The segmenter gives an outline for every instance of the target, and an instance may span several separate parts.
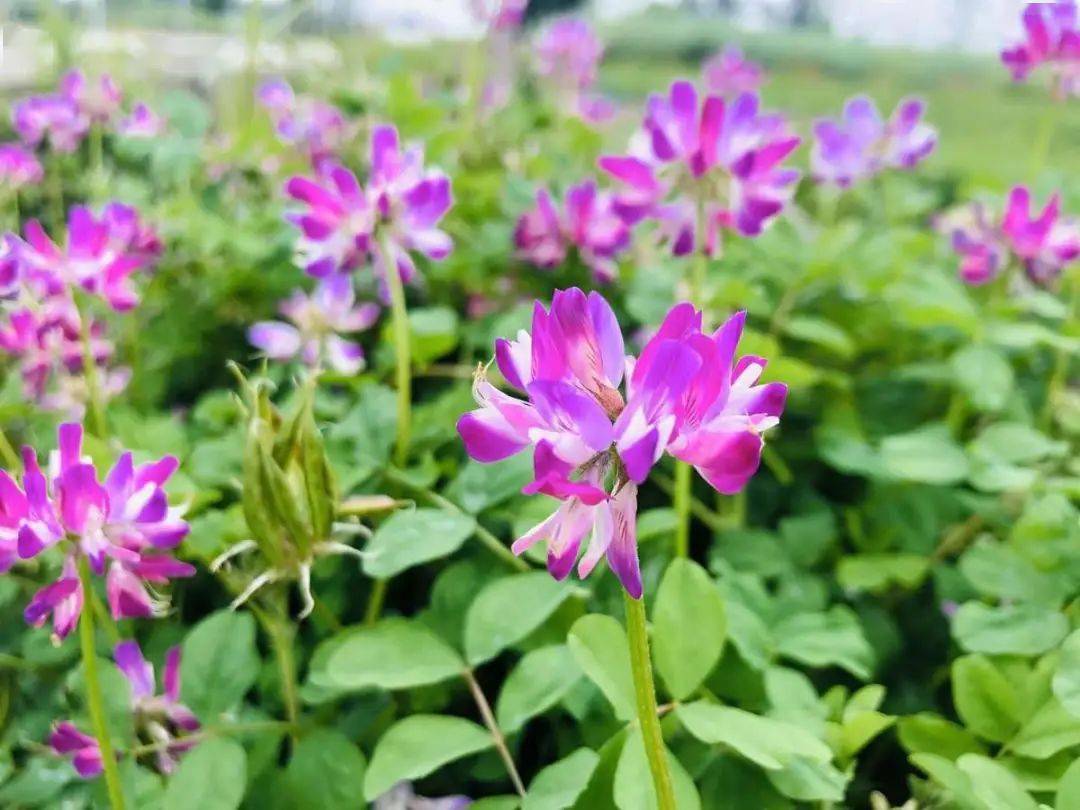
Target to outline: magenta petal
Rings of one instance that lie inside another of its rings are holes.
[[[462,415],[457,424],[457,430],[463,441],[468,455],[478,461],[488,463],[499,461],[516,454],[528,446],[528,440],[511,429],[507,423],[489,409],[479,409]]]
[[[165,664],[163,672],[163,686],[166,697],[173,701],[179,700],[180,692],[180,673],[181,649],[178,645],[169,649],[166,655]]]
[[[643,591],[637,548],[636,534],[637,488],[632,484],[625,484],[611,499],[612,537],[607,552],[608,564],[627,592],[634,599],[641,598]]]
[[[132,640],[118,643],[114,649],[114,661],[128,681],[134,698],[138,699],[152,697],[155,688],[153,667],[145,659],[137,643]]]

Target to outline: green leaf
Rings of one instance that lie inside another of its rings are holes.
[[[334,645],[322,671],[321,685],[342,689],[359,690],[373,688],[392,689],[407,689],[439,682],[463,673],[465,665],[459,654],[420,623],[404,619],[389,618],[369,627],[348,630],[340,641],[341,634],[326,641],[323,645]]]
[[[315,730],[300,740],[293,753],[286,770],[286,781],[295,807],[314,807],[327,810],[350,810],[356,807],[357,799],[363,792],[366,763],[359,749],[338,730],[325,728]]]
[[[948,790],[948,798],[953,799],[960,810],[986,810],[985,805],[975,796],[970,778],[951,761],[943,757],[930,753],[920,753],[910,756],[912,764],[924,771],[937,783]]]
[[[492,747],[493,739],[485,729],[469,721],[457,717],[438,715],[413,715],[397,722],[384,733],[375,746],[364,782],[364,796],[369,802],[384,793],[400,781],[419,779],[433,772],[445,764]]]
[[[985,753],[986,749],[970,731],[935,714],[924,712],[899,719],[897,725],[900,742],[909,753],[934,753],[953,761],[965,753]]]
[[[615,805],[621,810],[656,810],[658,804],[640,728],[635,727],[628,737],[620,755],[615,775],[614,794]],[[665,747],[664,752],[667,760],[677,807],[681,810],[700,810],[701,802],[693,781],[680,762]]]
[[[896,722],[896,718],[877,711],[859,711],[850,714],[846,713],[841,725],[839,742],[842,756],[848,759],[852,758],[873,739]]]
[[[475,530],[475,520],[468,516],[437,509],[422,508],[409,511],[398,511],[380,525],[365,549],[364,570],[367,575],[379,579],[390,578],[414,566],[448,556],[456,551]]]
[[[661,582],[654,606],[652,635],[655,665],[674,699],[683,700],[698,688],[719,661],[726,636],[726,618],[723,599],[716,585],[703,568],[688,559],[675,559],[669,566]]]
[[[563,810],[571,806],[585,788],[599,760],[599,756],[589,748],[579,748],[564,758],[542,769],[534,778],[522,803],[522,810]]]
[[[524,638],[543,623],[573,593],[569,586],[554,580],[547,572],[536,571],[514,575],[494,581],[482,589],[467,611],[464,635],[466,657],[471,666],[491,660],[503,650]]]
[[[830,763],[818,761],[802,756],[795,756],[781,769],[767,771],[766,775],[775,788],[789,798],[803,801],[842,802],[849,778]]]
[[[869,679],[874,663],[874,654],[854,613],[845,606],[838,605],[824,613],[806,613],[793,615],[779,622],[773,629],[779,654],[812,667],[838,666],[863,679]]]
[[[1028,464],[1040,461],[1046,458],[1063,456],[1068,450],[1068,442],[1052,440],[1043,433],[1031,426],[1020,422],[999,422],[986,427],[968,447],[973,455],[988,460],[1011,464]]]
[[[567,643],[575,659],[585,675],[597,685],[612,705],[616,715],[620,720],[629,721],[636,716],[635,692],[632,680],[628,642],[622,625],[612,617],[598,614],[584,616],[577,620],[568,634]]]
[[[624,727],[607,740],[598,752],[598,760],[584,788],[572,805],[573,810],[615,810],[614,797],[616,771],[624,746],[629,735]]]
[[[957,484],[964,480],[969,472],[969,463],[965,453],[952,439],[948,429],[943,425],[932,425],[909,433],[890,436],[882,441],[880,451],[885,470],[890,474],[902,480],[941,485]]]
[[[521,729],[528,720],[546,711],[560,701],[578,682],[582,673],[568,647],[562,644],[529,651],[507,677],[500,692],[496,707],[497,724],[510,735]]]
[[[1075,717],[1080,717],[1080,630],[1075,630],[1067,637],[1061,647],[1057,669],[1053,677],[1052,684],[1053,692],[1064,708]]]
[[[956,659],[952,666],[952,680],[953,698],[957,712],[964,724],[972,731],[984,739],[996,742],[1004,742],[1012,737],[1019,725],[1018,697],[1011,683],[994,665],[990,660],[980,655],[970,655]]]
[[[879,594],[894,586],[906,589],[917,588],[925,578],[929,565],[927,558],[915,554],[899,553],[869,553],[847,556],[841,559],[836,570],[837,581],[845,590],[862,591]]]
[[[990,607],[980,602],[966,602],[957,612],[953,620],[952,631],[959,644],[967,651],[995,655],[1038,655],[1056,647],[1068,633],[1069,623],[1063,614],[1053,609],[1027,604]]]
[[[1064,709],[1057,699],[1051,698],[1026,722],[1009,742],[1009,749],[1015,754],[1036,759],[1045,759],[1054,755],[1063,750],[1080,744],[1080,719]]]
[[[843,329],[831,322],[822,318],[806,316],[792,316],[785,321],[783,327],[785,334],[795,339],[805,341],[819,346],[846,360],[855,356],[857,349],[855,342]]]
[[[254,619],[250,614],[221,610],[210,615],[193,627],[183,642],[181,662],[181,688],[183,702],[205,721],[215,718],[238,704],[255,682],[260,666],[260,660],[255,644],[256,628]]]
[[[728,746],[744,757],[769,770],[780,770],[799,755],[826,763],[832,758],[832,751],[825,743],[800,726],[767,717],[759,716],[743,710],[702,701],[698,701],[676,707],[677,716],[689,733],[703,742]]]
[[[204,740],[183,757],[177,770],[169,779],[164,798],[164,810],[233,810],[241,805],[246,783],[246,755],[243,747],[233,740],[221,737]]]
[[[985,804],[988,810],[1039,810],[1037,804],[1008,770],[987,757],[975,754],[964,754],[957,762],[959,769],[969,777],[974,795]]]
[[[1080,757],[1069,766],[1069,767],[1060,779],[1057,790],[1055,805],[1055,810],[1075,810],[1080,807]]]
[[[775,653],[775,642],[768,627],[758,614],[741,602],[728,598],[725,602],[728,631],[732,644],[746,663],[755,670],[765,670]]]
[[[984,412],[997,412],[1005,407],[1014,388],[1014,375],[1011,366],[1003,353],[986,345],[968,344],[955,353],[951,360],[954,381],[975,409]]]
[[[1044,605],[1057,606],[1063,598],[1067,585],[1063,578],[1039,570],[1023,556],[1008,546],[985,537],[974,544],[959,560],[959,567],[964,576],[981,594],[1003,600],[1038,603]]]
[[[411,351],[413,364],[421,367],[449,353],[457,346],[459,333],[457,313],[451,307],[412,307],[408,312]],[[388,323],[388,343],[393,344],[393,335]]]
[[[533,473],[532,460],[529,454],[523,453],[495,463],[485,464],[469,460],[445,490],[445,496],[471,514],[477,514],[518,494],[523,486],[529,481]]]

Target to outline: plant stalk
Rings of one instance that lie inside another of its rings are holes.
[[[8,439],[6,433],[0,427],[0,455],[6,468],[13,476],[18,474],[21,470],[21,462],[19,457],[14,448]]]
[[[397,419],[397,432],[394,459],[397,466],[404,468],[407,463],[411,429],[411,360],[409,324],[403,284],[388,240],[384,240],[383,249],[383,266],[391,301],[392,326],[396,359]]]
[[[86,605],[80,615],[79,626],[81,653],[88,706],[93,732],[99,745],[109,801],[113,810],[124,810],[125,804],[114,750],[106,722],[95,648],[94,612],[91,606]],[[92,581],[89,564],[85,557],[80,556],[78,560],[79,577],[85,600],[92,597]]]
[[[87,414],[90,431],[97,438],[104,439],[107,434],[105,412],[97,366],[93,351],[89,309],[84,303],[80,307],[76,294],[76,307],[79,315],[83,355],[83,374],[87,392]]]
[[[674,550],[675,556],[684,558],[689,556],[689,543],[692,491],[692,467],[685,462],[677,460],[675,464],[675,474],[673,488],[673,505],[676,516],[676,526]]]
[[[372,589],[369,595],[364,618],[364,625],[369,626],[374,625],[380,617],[385,600],[388,584],[387,579],[375,579],[372,583]]]
[[[524,797],[526,790],[503,735],[497,724],[488,701],[474,675],[471,670],[466,670],[463,674],[485,725],[493,738],[495,746],[505,766],[515,790],[519,796]]]
[[[638,715],[645,751],[655,790],[659,810],[676,810],[674,791],[659,721],[648,639],[644,598],[636,599],[624,593],[631,666],[635,691]]]
[[[294,632],[291,625],[280,617],[271,617],[258,610],[255,614],[260,617],[274,653],[279,672],[281,696],[284,704],[287,721],[291,728],[294,739],[299,717],[299,702],[296,678],[296,666],[293,651]]]

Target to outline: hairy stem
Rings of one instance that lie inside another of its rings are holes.
[[[392,326],[394,339],[396,387],[397,391],[397,432],[394,458],[396,466],[403,467],[407,464],[411,429],[411,360],[409,324],[403,285],[388,239],[382,248],[384,271],[391,300]]]
[[[518,795],[524,797],[526,792],[525,788],[506,743],[505,739],[497,724],[488,701],[474,675],[471,670],[467,670],[462,674],[468,685],[485,725],[493,738],[495,746],[505,766],[514,788]]]
[[[644,599],[635,599],[624,593],[631,665],[638,715],[646,754],[655,790],[659,810],[676,810],[673,786],[659,720],[648,640]]]
[[[255,613],[260,619],[272,647],[279,672],[280,689],[287,720],[294,733],[298,723],[299,711],[299,703],[295,659],[293,654],[294,628],[284,617],[287,611],[282,610],[280,616],[270,616],[260,610]]]
[[[113,810],[123,810],[125,804],[114,750],[106,723],[95,648],[94,610],[88,606],[80,613],[79,626],[80,642],[87,701],[93,732],[99,745],[109,801]],[[80,556],[78,560],[78,571],[84,598],[90,598],[92,591],[92,580],[89,564],[85,557]]]

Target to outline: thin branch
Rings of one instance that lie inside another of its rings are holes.
[[[502,759],[515,790],[519,796],[524,797],[526,792],[522,781],[502,733],[497,724],[487,700],[472,671],[467,669],[463,674],[485,725],[493,738],[495,746]]]

